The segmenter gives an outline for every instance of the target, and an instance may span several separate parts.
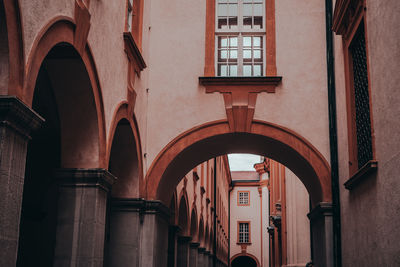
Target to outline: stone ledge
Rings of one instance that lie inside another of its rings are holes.
[[[55,171],[55,175],[57,179],[60,186],[65,187],[97,187],[101,188],[106,191],[110,190],[112,185],[115,181],[116,177],[111,174],[111,173],[104,169],[97,168],[91,169],[85,169],[72,168],[68,169],[59,169]]]
[[[10,128],[29,139],[31,138],[31,132],[36,130],[40,128],[41,124],[45,121],[41,116],[16,97],[14,96],[0,96],[0,125]]]
[[[344,183],[345,188],[349,190],[353,189],[359,184],[367,178],[371,174],[377,171],[378,166],[378,162],[374,160],[370,160],[362,167],[351,177]]]
[[[333,208],[332,203],[326,202],[319,202],[307,215],[307,217],[311,220],[319,219],[319,218],[327,216],[332,216],[333,214]]]

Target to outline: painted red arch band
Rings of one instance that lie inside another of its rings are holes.
[[[189,130],[183,133],[169,143],[159,154],[153,162],[147,174],[146,181],[146,194],[148,199],[158,199],[168,204],[171,196],[168,192],[173,192],[173,188],[186,173],[197,164],[212,157],[232,152],[244,152],[264,155],[280,162],[292,170],[300,179],[307,189],[314,205],[320,202],[331,202],[331,193],[330,170],[329,164],[319,151],[303,137],[291,130],[274,124],[261,121],[254,121],[250,133],[231,133],[226,119],[207,123]]]

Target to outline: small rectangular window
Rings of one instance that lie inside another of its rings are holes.
[[[249,191],[238,191],[238,205],[249,205]]]
[[[248,222],[239,222],[238,228],[238,243],[250,243],[250,223]]]

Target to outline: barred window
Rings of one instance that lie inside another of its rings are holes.
[[[240,221],[239,226],[238,243],[250,243],[250,227],[249,222],[241,222]]]
[[[238,191],[238,204],[241,205],[249,205],[249,192],[247,191]]]
[[[264,40],[265,36],[264,23],[264,0],[217,0],[216,25],[216,43],[217,51],[216,55],[217,73],[218,76],[262,76],[264,63]]]
[[[355,124],[357,144],[357,154],[358,168],[362,167],[369,161],[373,159],[371,127],[370,112],[370,105],[368,83],[368,79],[367,60],[364,27],[364,23],[361,23],[349,47],[349,51],[351,56],[352,62],[353,76],[355,116]]]

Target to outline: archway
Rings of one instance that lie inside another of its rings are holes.
[[[253,255],[246,253],[242,254],[239,254],[232,257],[231,262],[231,266],[234,267],[240,267],[244,266],[249,267],[258,267],[260,266],[258,260]]]
[[[313,227],[313,255],[318,262],[325,262],[328,266],[332,258],[332,239],[331,204],[332,196],[331,192],[330,169],[329,164],[320,152],[307,140],[297,133],[281,126],[262,121],[254,120],[250,132],[232,132],[226,119],[207,123],[184,132],[169,143],[158,155],[154,160],[147,174],[146,183],[146,194],[149,199],[158,199],[167,204],[173,189],[184,175],[197,165],[211,158],[231,153],[247,153],[261,155],[274,160],[286,166],[299,178],[306,188],[309,194],[313,209],[310,215]],[[210,238],[207,233],[205,242],[210,249]]]
[[[111,191],[108,201],[106,231],[105,254],[105,266],[125,266],[128,262],[135,265],[139,265],[139,246],[138,242],[140,234],[140,215],[139,217],[140,203],[139,196],[140,170],[137,150],[137,143],[134,136],[134,128],[128,117],[119,118],[122,112],[127,117],[127,111],[126,105],[122,105],[117,113],[115,129],[112,139],[109,160],[109,171],[118,178],[113,185]]]
[[[53,266],[53,261],[57,239],[56,234],[60,225],[59,211],[67,213],[68,208],[64,209],[68,204],[70,209],[73,209],[72,194],[62,195],[70,199],[57,200],[61,197],[55,170],[62,168],[83,168],[98,167],[99,161],[99,132],[96,107],[90,79],[83,60],[71,44],[61,43],[52,48],[41,63],[35,84],[32,104],[32,108],[45,119],[44,125],[34,136],[28,146],[19,237],[19,245],[17,266],[28,266],[32,265],[45,266]],[[60,203],[65,203],[62,209]],[[59,236],[58,241],[63,240]]]
[[[151,199],[158,199],[166,203],[170,200],[172,190],[179,182],[180,178],[197,165],[213,157],[231,153],[247,153],[265,156],[281,163],[293,171],[302,181],[309,193],[313,206],[321,202],[331,202],[330,168],[328,162],[316,148],[304,138],[298,134],[281,126],[261,121],[254,121],[251,132],[231,132],[227,121],[214,121],[194,128],[182,134],[169,143],[159,154],[152,164],[148,172],[146,180],[146,186],[147,197]]]

